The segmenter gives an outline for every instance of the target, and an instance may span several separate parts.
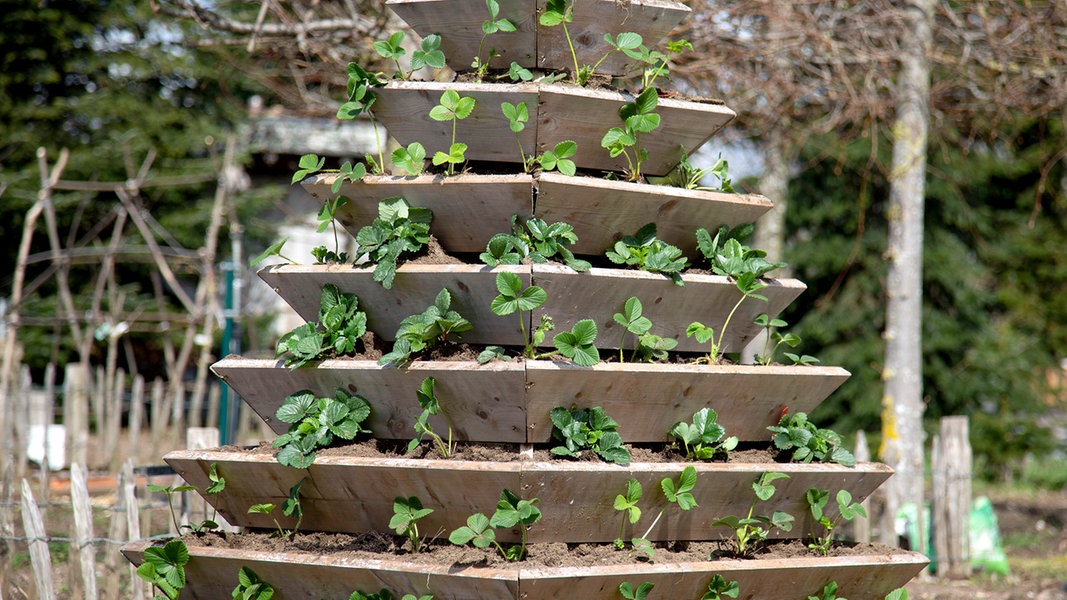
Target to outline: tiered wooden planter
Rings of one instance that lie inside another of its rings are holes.
[[[357,457],[323,451],[307,470],[284,467],[266,450],[224,448],[173,452],[164,457],[189,484],[205,490],[212,464],[227,481],[224,492],[205,496],[231,524],[273,529],[271,518],[246,512],[254,503],[282,503],[301,479],[302,531],[388,533],[394,496],[418,496],[433,512],[419,527],[444,537],[474,512],[491,512],[503,488],[538,501],[544,518],[528,531],[530,543],[608,543],[618,535],[619,515],[612,503],[630,477],[644,485],[643,510],[654,514],[664,502],[658,481],[678,475],[686,463],[633,462],[629,465],[531,458],[528,447],[548,448],[551,408],[603,406],[627,443],[664,443],[670,426],[706,406],[715,409],[728,432],[746,442],[769,441],[767,429],[786,412],[810,412],[849,376],[838,367],[604,363],[586,369],[561,361],[415,362],[401,369],[379,367],[373,360],[334,359],[293,371],[278,361],[230,356],[212,367],[278,434],[288,428],[273,416],[286,395],[305,389],[324,396],[339,388],[364,396],[373,407],[368,426],[378,440],[408,440],[420,409],[414,395],[424,377],[435,377],[437,394],[459,441],[514,445],[514,460],[453,460]],[[516,175],[372,176],[340,188],[349,201],[337,218],[353,235],[375,218],[380,200],[397,195],[434,213],[431,231],[447,252],[464,257],[482,251],[491,235],[509,230],[512,215],[571,223],[580,239],[574,253],[593,257],[649,222],[657,223],[658,237],[696,257],[694,230],[752,222],[772,206],[763,196],[714,193],[551,173],[520,174],[516,141],[500,111],[500,102],[526,102],[532,118],[517,142],[531,155],[567,138],[578,142],[578,168],[620,171],[627,166],[598,145],[605,130],[620,124],[618,108],[633,96],[615,91],[577,89],[564,85],[403,82],[379,88],[374,113],[400,143],[422,142],[430,154],[450,143],[451,123],[434,122],[426,116],[446,88],[477,99],[474,114],[457,125],[457,140],[469,143],[468,159],[512,163]],[[818,594],[826,583],[836,580],[842,597],[878,600],[913,577],[927,562],[920,554],[890,550],[866,556],[676,562],[664,558],[618,566],[430,564],[391,554],[371,560],[308,552],[270,552],[191,545],[185,598],[227,598],[243,565],[276,588],[275,598],[346,598],[354,590],[431,594],[436,598],[617,598],[621,581],[655,583],[654,597],[699,598],[715,573],[740,583],[741,598],[795,600]],[[708,347],[684,336],[689,322],[700,321],[719,331],[740,296],[731,280],[714,275],[686,274],[681,288],[659,274],[599,267],[582,274],[556,264],[487,267],[482,265],[409,263],[401,266],[390,291],[373,282],[370,270],[349,265],[274,266],[259,273],[304,319],[316,319],[323,285],[330,283],[357,295],[374,334],[389,342],[403,317],[424,311],[443,287],[452,292],[452,306],[474,325],[462,340],[472,344],[522,345],[518,317],[500,318],[489,310],[498,271],[510,271],[546,290],[549,300],[529,317],[526,328],[550,314],[559,332],[583,317],[596,320],[602,358],[614,354],[624,336],[612,317],[632,295],[640,298],[657,334],[678,339],[680,351],[706,352]],[[732,462],[695,464],[697,510],[667,512],[647,536],[654,541],[713,541],[729,536],[709,523],[721,516],[746,514],[753,499],[752,482],[769,470],[788,474],[762,511],[785,510],[798,518],[797,526],[783,537],[806,535],[810,524],[803,498],[807,488],[846,489],[862,501],[892,474],[876,462],[856,465]],[[583,63],[596,62],[603,33],[637,29],[651,47],[690,10],[676,0],[577,1],[571,32]],[[735,115],[723,105],[661,98],[662,127],[642,140],[651,157],[643,171],[664,175]],[[466,67],[480,42],[485,3],[467,0],[391,0],[387,4],[422,34],[441,32],[445,51],[456,68]],[[571,66],[561,30],[536,27],[546,0],[501,0],[502,14],[518,25],[518,34],[495,36],[490,43],[510,61],[554,71]],[[738,351],[759,332],[752,319],[760,313],[778,314],[805,289],[799,280],[768,280],[767,302],[745,300],[732,317],[723,350]],[[314,196],[327,200],[335,175],[319,175],[303,184]],[[604,73],[625,73],[627,59],[619,55],[601,67]],[[130,544],[123,551],[136,564],[142,560],[145,544]],[[648,516],[626,535],[641,534],[652,521]],[[506,543],[520,538],[518,529],[497,534]],[[430,419],[436,431],[448,427],[442,415]]]

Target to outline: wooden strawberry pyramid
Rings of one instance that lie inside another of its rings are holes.
[[[510,164],[513,174],[371,175],[342,183],[339,192],[349,200],[336,217],[353,235],[375,218],[380,200],[397,196],[433,212],[431,231],[448,253],[480,253],[495,233],[508,230],[512,216],[569,222],[580,240],[571,248],[577,256],[599,256],[617,240],[655,221],[659,238],[694,255],[694,229],[752,222],[772,206],[766,198],[623,181],[630,164],[600,146],[605,131],[620,124],[619,108],[635,99],[625,92],[542,82],[498,83],[393,81],[376,90],[375,116],[402,145],[420,141],[429,155],[450,150],[453,126],[427,117],[443,92],[450,89],[477,101],[469,118],[456,122],[455,139],[469,141],[466,160]],[[253,504],[282,504],[301,479],[302,532],[389,532],[395,496],[417,496],[433,512],[418,525],[444,538],[475,512],[490,514],[505,489],[524,499],[538,498],[542,519],[527,530],[528,543],[610,543],[619,535],[620,516],[612,504],[632,477],[644,487],[644,512],[654,514],[666,503],[659,482],[694,466],[698,508],[685,512],[668,507],[646,536],[651,542],[719,540],[731,532],[710,522],[725,515],[746,515],[754,499],[752,484],[765,472],[786,473],[762,511],[782,510],[798,517],[792,532],[772,531],[774,536],[801,537],[812,529],[804,496],[809,488],[850,491],[856,502],[865,498],[892,474],[882,464],[672,462],[616,464],[562,460],[471,461],[321,455],[305,470],[282,465],[270,454],[224,449],[170,452],[165,458],[190,485],[206,490],[212,465],[227,481],[224,492],[204,495],[232,525],[274,529],[272,516],[247,512]],[[415,398],[421,382],[432,376],[446,413],[430,419],[435,431],[452,430],[463,441],[547,447],[553,436],[549,413],[554,407],[604,408],[627,443],[665,443],[670,426],[709,406],[729,433],[744,442],[764,442],[784,412],[810,412],[849,375],[837,367],[607,362],[584,368],[563,360],[415,361],[399,369],[342,357],[291,370],[279,361],[230,356],[212,368],[280,435],[290,426],[274,416],[285,396],[303,390],[330,397],[339,388],[365,397],[373,409],[367,425],[378,439],[411,440],[420,408]],[[271,266],[259,273],[305,320],[315,320],[325,284],[357,295],[370,331],[389,341],[404,317],[424,311],[443,288],[451,291],[451,307],[473,323],[464,342],[522,347],[524,334],[548,314],[561,332],[588,317],[598,325],[597,345],[609,355],[626,339],[613,317],[630,297],[639,297],[657,335],[679,340],[678,351],[703,352],[708,348],[685,335],[688,324],[698,319],[719,332],[732,312],[722,351],[738,351],[757,334],[756,314],[777,314],[805,288],[796,279],[767,280],[766,302],[742,302],[733,280],[718,275],[686,274],[680,287],[659,273],[596,267],[581,273],[559,264],[487,265],[475,264],[409,264],[400,266],[390,290],[372,280],[373,269],[341,264]],[[431,594],[436,598],[618,598],[622,581],[654,583],[653,597],[701,597],[716,574],[739,584],[741,598],[788,599],[817,595],[832,580],[845,598],[881,598],[913,577],[927,562],[920,554],[896,551],[841,557],[808,556],[788,559],[727,559],[673,562],[665,554],[621,565],[544,567],[518,562],[487,566],[425,563],[397,553],[370,560],[312,551],[264,551],[191,544],[184,597],[219,598],[231,593],[240,567],[248,567],[276,589],[275,598],[348,598],[352,591]],[[553,73],[572,69],[571,44],[578,64],[593,64],[604,54],[603,37],[636,30],[651,47],[690,12],[680,1],[576,1],[567,31],[537,24],[545,0],[500,1],[500,12],[517,30],[492,36],[493,67],[521,66]],[[661,126],[644,136],[643,173],[663,176],[735,116],[723,104],[661,98],[657,100]],[[480,50],[487,6],[467,0],[393,0],[386,3],[424,37],[439,32],[451,66],[463,71]],[[524,319],[499,317],[489,309],[500,271],[545,289],[548,300]],[[549,151],[565,139],[577,142],[576,168],[616,172],[615,180],[524,169],[519,155]],[[500,108],[503,102],[529,107],[528,127],[514,134]],[[331,200],[338,175],[316,175],[303,184],[316,198]],[[598,71],[615,76],[631,71],[633,61],[620,51],[601,64]],[[138,564],[146,544],[131,544],[122,551]],[[516,543],[521,530],[497,530],[498,542]],[[626,536],[638,536],[651,524],[651,517],[627,528]]]

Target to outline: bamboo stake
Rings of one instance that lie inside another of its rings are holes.
[[[22,478],[21,506],[24,530],[29,541],[29,549],[38,599],[51,600],[56,599],[52,578],[52,568],[48,545],[45,536],[45,529],[42,517],[33,495],[29,482]]]
[[[80,566],[83,597],[87,600],[97,600],[97,590],[95,568],[95,560],[96,550],[91,540],[95,537],[91,503],[88,490],[86,470],[80,464],[71,464],[71,492],[75,526],[75,546]]]

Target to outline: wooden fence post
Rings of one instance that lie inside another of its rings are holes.
[[[937,559],[937,573],[939,577],[960,578],[970,577],[970,566],[969,529],[971,506],[972,451],[969,440],[968,418],[964,416],[943,417],[940,422],[940,432],[934,441],[933,464],[933,505],[932,510],[934,541]]]
[[[858,517],[852,521],[853,525],[853,537],[856,542],[867,543],[871,542],[871,523],[875,516],[872,512],[872,502],[870,496],[861,503],[867,514],[867,518]],[[857,462],[869,462],[871,459],[871,455],[865,432],[859,429],[856,434],[856,442],[854,455]]]
[[[127,518],[125,512],[127,510],[124,493],[126,481],[132,477],[132,462],[126,462],[118,472],[114,504],[108,531],[108,539],[117,540],[129,539],[126,535],[126,528]],[[106,552],[106,570],[109,575],[105,580],[103,597],[108,598],[117,598],[120,594],[120,578],[115,575],[118,571],[119,552]]]
[[[21,499],[22,517],[25,534],[29,541],[29,549],[37,596],[41,600],[54,600],[55,596],[52,578],[52,568],[48,544],[45,538],[45,529],[41,515],[33,495],[30,485],[26,479],[22,479]]]
[[[128,420],[129,451],[131,455],[137,452],[144,421],[144,393],[145,389],[144,380],[142,376],[138,374],[134,377],[131,390],[131,401]]]
[[[87,455],[88,431],[88,412],[90,377],[88,366],[84,363],[68,363],[65,368],[64,387],[64,422],[67,427],[68,442],[67,444],[69,463],[88,464]]]
[[[130,541],[142,539],[141,533],[139,507],[136,497],[136,479],[133,473],[133,464],[131,459],[124,467],[124,472],[128,474],[123,487],[123,496],[126,507],[127,527],[127,533]],[[140,599],[145,597],[145,582],[136,574],[136,568],[131,564],[129,568],[131,580],[131,591],[134,598]]]
[[[83,598],[87,600],[97,600],[97,590],[95,568],[95,561],[96,549],[92,541],[95,537],[91,503],[87,485],[87,474],[85,468],[76,463],[71,465],[71,491],[72,503],[75,525],[75,546],[80,566]]]

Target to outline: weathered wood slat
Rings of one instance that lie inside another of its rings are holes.
[[[483,175],[461,174],[451,177],[424,175],[419,177],[367,176],[359,183],[345,182],[338,193],[349,201],[337,211],[337,220],[355,237],[361,228],[370,224],[378,215],[378,203],[385,198],[401,196],[412,206],[427,208],[434,213],[431,232],[447,252],[484,252],[488,240],[496,233],[509,231],[511,217],[517,214],[525,219],[532,216],[533,194],[533,177],[526,174],[504,175]],[[331,188],[338,175],[328,174],[310,178],[302,184],[312,195],[321,200],[335,198]]]
[[[213,365],[212,370],[231,386],[244,401],[255,410],[273,431],[280,434],[288,430],[289,424],[277,420],[274,415],[286,395],[305,388],[323,396],[331,395],[338,388],[363,395],[372,406],[369,427],[378,439],[410,439],[414,436],[413,423],[421,412],[415,393],[424,378],[432,376],[436,379],[436,393],[452,424],[455,440],[521,443],[526,441],[525,377],[523,363],[496,361],[483,365],[472,362],[448,362],[416,361],[401,369],[379,367],[374,361],[330,360],[319,363],[313,368],[289,369],[272,360],[255,360],[230,357]],[[442,414],[430,418],[430,423],[436,432],[448,432],[448,424]]]
[[[690,322],[699,321],[715,330],[717,339],[727,317],[741,296],[734,283],[724,276],[693,274],[682,275],[685,286],[676,286],[664,275],[635,270],[593,268],[587,273],[577,273],[564,266],[553,264],[533,265],[533,283],[543,288],[549,299],[533,313],[533,323],[539,323],[541,314],[552,316],[557,331],[569,330],[579,319],[592,318],[597,324],[599,333],[596,344],[599,349],[618,348],[624,330],[613,318],[614,313],[620,312],[628,297],[635,296],[642,302],[645,316],[653,322],[652,333],[678,340],[677,351],[707,352],[709,344],[698,344],[695,338],[687,338],[685,333]],[[759,293],[768,298],[768,302],[746,298],[730,320],[722,346],[724,352],[738,352],[761,330],[753,321],[761,312],[776,316],[807,287],[796,279],[765,280],[768,286]],[[632,339],[625,339],[624,346],[632,346]]]
[[[734,226],[754,222],[773,206],[768,199],[758,195],[721,193],[583,177],[570,177],[554,172],[545,172],[538,176],[534,214],[550,223],[560,221],[571,223],[580,240],[569,248],[577,254],[601,255],[623,236],[635,234],[639,228],[651,222],[657,223],[657,238],[679,247],[691,261],[697,258],[695,231],[701,226],[711,231],[722,225]]]
[[[497,600],[503,598],[518,598],[518,567],[480,568],[468,566],[418,564],[396,559],[364,560],[326,554],[274,552],[195,546],[190,548],[190,561],[186,567],[187,585],[181,598],[212,600],[229,597],[237,582],[237,574],[241,567],[248,567],[276,590],[275,597],[290,600],[318,600],[322,598],[347,598],[355,590],[376,594],[380,589],[388,589],[398,598],[404,594],[413,593],[417,596],[432,594],[440,598],[461,598],[475,600]],[[141,563],[148,543],[127,544],[121,551],[133,563]]]
[[[442,94],[447,90],[455,90],[463,97],[473,97],[477,103],[468,117],[456,123],[456,142],[468,144],[466,159],[519,163],[521,159],[518,147],[520,142],[528,155],[536,146],[537,129],[534,125],[538,101],[538,86],[533,84],[509,84],[397,81],[375,90],[378,97],[373,109],[375,115],[387,128],[390,135],[404,146],[416,141],[425,147],[428,160],[439,150],[447,153],[452,140],[452,121],[434,121],[429,116],[430,110],[439,103]],[[511,132],[508,120],[501,111],[503,101],[516,105],[525,101],[530,114],[530,122],[518,138]]]
[[[388,532],[394,496],[415,496],[435,512],[419,524],[422,531],[447,533],[463,524],[475,511],[490,515],[504,487],[526,498],[539,497],[543,519],[527,533],[532,542],[606,542],[618,536],[619,514],[613,507],[614,496],[623,492],[627,478],[639,479],[646,491],[641,506],[649,516],[633,528],[637,536],[650,526],[663,501],[660,482],[665,477],[677,478],[683,463],[632,463],[628,468],[610,464],[560,460],[549,462],[517,461],[505,462],[321,456],[305,471],[282,466],[270,454],[221,450],[175,451],[163,457],[186,481],[203,491],[209,484],[207,474],[213,462],[228,484],[221,494],[205,496],[231,524],[273,529],[274,523],[268,516],[246,513],[251,505],[270,501],[280,506],[295,483],[308,476],[300,492],[304,514],[301,530],[358,533],[372,530]],[[824,464],[697,463],[698,480],[694,495],[701,508],[682,513],[671,505],[648,538],[655,541],[709,539],[709,522],[724,515],[746,515],[753,496],[751,485],[764,470],[788,473],[791,478],[775,481],[778,491],[770,501],[759,504],[760,511],[786,510],[798,519],[792,532],[774,532],[771,537],[800,537],[808,532],[804,494],[808,488],[849,489],[859,502],[892,474],[883,464],[865,463],[853,468]],[[513,541],[520,537],[518,531],[496,532],[499,539]],[[283,527],[293,527],[293,521],[278,515]]]
[[[618,422],[623,439],[630,443],[666,441],[669,428],[680,419],[689,422],[693,413],[705,407],[714,409],[727,432],[743,441],[767,441],[771,437],[766,427],[777,424],[783,412],[810,412],[848,378],[849,372],[837,367],[604,363],[588,369],[562,362],[532,361],[526,363],[528,385],[527,396],[528,432],[529,442],[550,442],[552,426],[547,413],[556,406],[601,407]]]
[[[30,485],[26,479],[22,479],[21,486],[21,504],[22,518],[25,535],[28,539],[28,545],[37,597],[42,600],[52,600],[56,599],[52,570],[52,563],[44,524],[41,513],[34,498]]]
[[[377,89],[378,98],[373,111],[393,137],[403,145],[419,140],[431,156],[435,151],[446,151],[452,140],[452,123],[434,121],[427,116],[445,90],[454,89],[462,96],[475,98],[476,105],[470,116],[456,124],[456,141],[468,144],[466,159],[519,163],[518,142],[528,155],[542,152],[565,140],[577,142],[577,153],[572,159],[579,168],[625,171],[628,166],[625,156],[611,157],[609,151],[600,146],[601,139],[610,128],[623,125],[618,113],[620,107],[634,99],[632,94],[618,91],[582,88],[557,84],[493,84],[398,81]],[[642,174],[665,175],[677,165],[684,153],[691,154],[736,116],[734,111],[715,101],[698,102],[661,97],[656,112],[661,115],[661,126],[653,132],[641,136],[641,147],[649,152],[649,159],[642,164]],[[501,102],[526,103],[531,118],[517,141],[500,109]]]
[[[400,266],[391,290],[387,290],[372,280],[372,269],[333,264],[308,266],[288,265],[269,267],[259,272],[259,276],[279,294],[305,320],[317,320],[323,285],[332,283],[345,292],[356,293],[361,309],[367,312],[367,327],[381,338],[391,342],[400,323],[405,317],[422,312],[431,305],[441,289],[448,288],[452,297],[452,307],[472,323],[473,329],[460,335],[463,341],[474,344],[522,345],[522,338],[518,317],[504,318],[493,314],[489,308],[491,300],[499,293],[496,287],[496,273],[502,270],[518,273],[525,287],[530,284],[530,268],[523,266],[504,266],[494,269],[484,266],[453,264],[442,265],[406,264]]]
[[[95,561],[96,549],[92,541],[95,537],[92,507],[87,484],[87,474],[85,468],[77,464],[71,464],[71,495],[73,512],[75,524],[76,550],[80,571],[82,597],[88,600],[94,600],[98,597],[95,568]]]
[[[575,162],[583,168],[623,171],[628,168],[625,156],[611,157],[609,151],[600,146],[601,139],[610,128],[622,126],[623,122],[618,115],[619,107],[633,100],[631,93],[570,87],[556,84],[541,87],[537,116],[537,135],[538,153],[564,140],[574,140],[579,147]],[[656,111],[661,117],[661,126],[654,131],[641,136],[641,147],[649,152],[649,159],[642,164],[642,173],[646,175],[665,175],[679,163],[683,153],[691,154],[736,116],[734,112],[721,103],[685,101],[661,97]]]

